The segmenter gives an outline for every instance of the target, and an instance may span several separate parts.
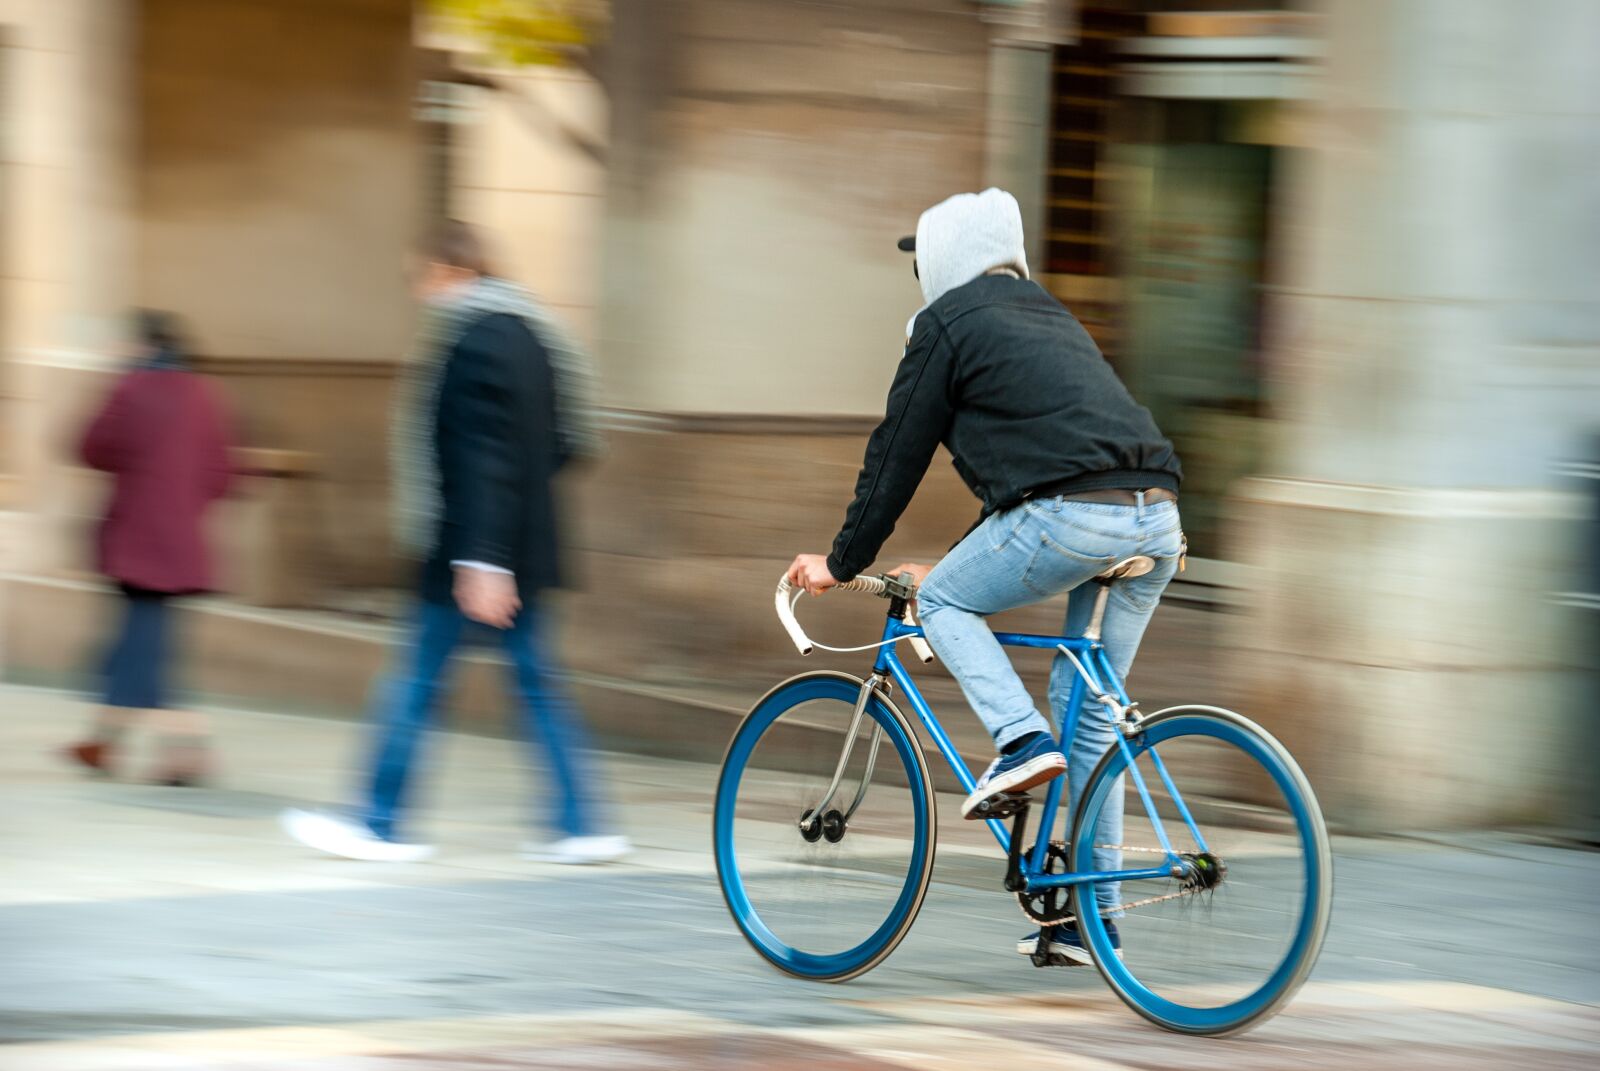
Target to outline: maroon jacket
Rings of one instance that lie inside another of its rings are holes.
[[[213,586],[211,564],[203,529],[203,517],[210,503],[225,494],[230,478],[229,444],[222,407],[210,384],[199,375],[179,369],[142,368],[125,375],[86,432],[80,451],[85,463],[115,476],[115,486],[99,537],[99,567],[109,577],[135,587],[171,593],[203,591]]]

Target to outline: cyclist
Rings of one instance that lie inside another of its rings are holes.
[[[869,439],[853,500],[829,555],[801,554],[789,568],[790,582],[816,596],[865,570],[892,532],[941,443],[950,450],[956,470],[983,505],[979,523],[935,566],[902,564],[919,581],[918,606],[926,634],[1000,751],[961,808],[966,818],[989,796],[1035,788],[1067,772],[1073,806],[1099,759],[1114,742],[1116,730],[1102,710],[1084,708],[1066,756],[984,619],[1069,591],[1066,634],[1082,634],[1095,599],[1090,579],[1120,559],[1141,553],[1157,560],[1153,572],[1116,583],[1103,622],[1103,641],[1116,672],[1125,677],[1158,599],[1178,567],[1183,543],[1176,503],[1181,471],[1175,452],[1146,409],[1133,400],[1076,318],[1028,275],[1020,210],[1012,194],[995,188],[953,196],[925,211],[899,248],[912,254],[925,303],[908,325],[907,344],[888,396],[886,415]],[[1080,964],[1090,962],[1070,922],[1049,935],[1049,950]],[[1122,842],[1122,793],[1109,801],[1096,833],[1097,845]],[[1058,655],[1049,685],[1052,710],[1064,711],[1075,669]],[[1117,915],[1120,885],[1102,882],[1096,889],[1103,914]],[[1120,852],[1106,847],[1095,851],[1096,869],[1120,869]],[[1038,935],[1029,935],[1017,950],[1032,953]]]

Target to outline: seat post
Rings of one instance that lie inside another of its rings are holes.
[[[1107,607],[1111,586],[1111,580],[1098,577],[1094,581],[1099,587],[1090,621],[1084,633],[1084,637],[1092,642],[1101,642],[1103,619]]]
[[[1134,555],[1116,563],[1093,578],[1100,587],[1090,622],[1084,633],[1084,638],[1097,643],[1101,640],[1103,620],[1112,584],[1119,579],[1144,576],[1155,568],[1156,562],[1152,557],[1145,555]]]

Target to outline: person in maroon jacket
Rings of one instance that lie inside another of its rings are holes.
[[[123,376],[87,430],[79,450],[85,463],[114,477],[114,485],[99,532],[99,569],[118,585],[124,597],[123,623],[106,656],[104,708],[89,739],[68,748],[69,757],[98,772],[110,773],[120,734],[144,713],[164,737],[159,782],[176,785],[194,784],[204,776],[209,752],[209,727],[199,711],[170,709],[167,676],[171,659],[169,598],[209,590],[214,580],[203,524],[209,505],[226,493],[230,477],[229,443],[224,412],[211,383],[190,369],[173,315],[143,310],[135,316],[138,344],[135,366]]]

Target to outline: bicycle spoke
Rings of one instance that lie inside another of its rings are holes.
[[[1305,819],[1304,798],[1280,761],[1282,753],[1224,719],[1201,715],[1152,741],[1137,756],[1156,816],[1150,817],[1126,776],[1121,784],[1100,780],[1088,793],[1085,821],[1099,821],[1098,833],[1109,831],[1104,815],[1114,801],[1126,805],[1126,837],[1095,836],[1092,851],[1071,851],[1077,867],[1110,870],[1150,865],[1121,859],[1129,854],[1144,860],[1167,853],[1151,845],[1158,820],[1184,866],[1182,874],[1079,890],[1078,908],[1093,895],[1101,922],[1084,922],[1103,941],[1114,928],[1120,939],[1122,958],[1101,964],[1114,986],[1134,1008],[1164,1024],[1206,1033],[1239,1028],[1272,1011],[1299,982],[1316,953],[1325,919],[1323,859],[1326,843]],[[1168,776],[1162,777],[1151,760],[1151,750],[1159,752]]]
[[[887,762],[879,746],[883,733],[869,717],[867,734],[860,733],[849,704],[817,700],[785,712],[757,744],[743,772],[733,822],[734,847],[748,900],[763,924],[788,948],[813,956],[835,956],[866,942],[891,914],[913,866],[914,823],[911,793],[897,757]],[[839,764],[851,728],[856,728],[848,762]],[[810,814],[823,799],[829,800],[823,815]]]

